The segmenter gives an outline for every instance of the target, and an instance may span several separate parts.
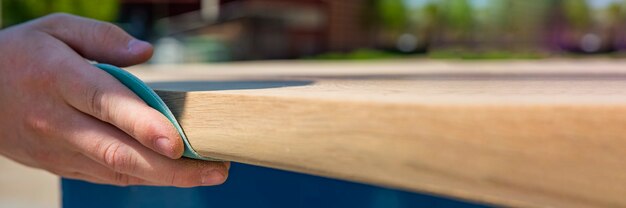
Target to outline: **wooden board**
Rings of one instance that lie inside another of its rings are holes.
[[[626,207],[626,77],[626,62],[611,60],[558,60],[503,62],[447,62],[392,60],[379,62],[254,62],[216,65],[142,66],[131,71],[150,82],[175,113],[194,148],[204,156],[414,191],[433,193],[500,205],[532,207]]]

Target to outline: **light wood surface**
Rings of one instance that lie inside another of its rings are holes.
[[[626,207],[626,62],[613,60],[558,60],[495,62],[438,62],[419,60],[390,60],[375,62],[251,62],[234,64],[143,66],[130,70],[152,85],[175,113],[194,148],[203,155],[216,158],[408,190],[433,193],[500,205],[531,207]]]

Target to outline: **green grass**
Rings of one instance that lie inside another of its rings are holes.
[[[502,60],[525,59],[540,59],[547,58],[549,55],[545,53],[526,51],[519,51],[489,50],[476,51],[448,49],[444,50],[438,50],[424,54],[406,54],[398,52],[394,52],[370,49],[360,49],[355,51],[344,53],[335,52],[322,54],[304,58],[311,60],[375,60],[397,58],[414,58],[447,59],[470,60]]]
[[[327,53],[322,54],[305,58],[305,59],[316,60],[369,60],[386,59],[402,57],[407,56],[397,53],[389,52],[385,51],[368,49],[360,49],[355,51],[344,53],[335,52]]]
[[[478,51],[456,50],[438,50],[428,53],[427,56],[428,58],[437,59],[450,59],[473,60],[500,60],[523,59],[542,59],[548,57],[548,55],[543,53],[537,52],[512,51],[494,50]]]

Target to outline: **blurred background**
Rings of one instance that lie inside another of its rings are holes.
[[[393,58],[471,59],[536,59],[554,57],[571,57],[594,56],[623,57],[626,50],[626,0],[375,0],[180,0],[176,1],[158,0],[2,0],[1,26],[6,27],[53,12],[67,12],[115,23],[137,37],[154,43],[157,48],[153,63],[216,62],[269,59],[370,59]]]
[[[5,28],[54,12],[64,12],[115,23],[136,37],[147,40],[155,45],[156,51],[150,63],[194,63],[276,59],[337,60],[403,59],[469,59],[473,60],[516,59],[579,58],[588,57],[621,58],[626,57],[626,0],[339,0],[115,0],[0,0],[0,27]],[[59,198],[58,178],[50,174],[29,169],[0,157],[0,207],[57,207]],[[458,203],[448,207],[461,207]],[[443,201],[448,199],[427,199]]]

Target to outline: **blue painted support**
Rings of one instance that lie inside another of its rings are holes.
[[[63,179],[62,184],[63,198],[63,208],[113,208],[134,207],[165,208],[169,207],[182,208],[227,207],[252,207],[256,208],[295,207],[309,208],[332,207],[392,208],[413,207],[446,208],[485,208],[490,206],[481,205],[433,196],[390,189],[326,178],[248,165],[233,163],[231,167],[229,179],[225,184],[213,187],[184,188],[139,186],[121,187],[93,184],[75,180]]]

